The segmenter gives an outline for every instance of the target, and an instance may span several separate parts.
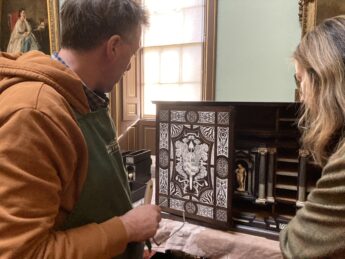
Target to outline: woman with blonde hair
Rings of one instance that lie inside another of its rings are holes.
[[[322,176],[318,182],[316,187],[309,195],[304,207],[300,209],[280,235],[280,243],[282,252],[285,258],[344,258],[345,254],[345,140],[344,132],[345,118],[345,16],[338,16],[324,21],[313,30],[305,35],[293,55],[296,69],[296,77],[300,84],[302,107],[302,113],[299,123],[303,133],[302,138],[303,147],[310,151],[315,161],[323,167]]]

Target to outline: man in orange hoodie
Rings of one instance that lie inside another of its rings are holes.
[[[0,52],[0,258],[141,258],[143,250],[142,242],[155,234],[160,220],[160,208],[154,205],[146,205],[132,209],[128,184],[112,122],[108,114],[108,100],[104,93],[111,91],[129,67],[130,58],[138,50],[142,26],[147,24],[147,17],[143,9],[133,0],[65,0],[61,10],[61,50],[50,57],[36,51],[14,55]]]

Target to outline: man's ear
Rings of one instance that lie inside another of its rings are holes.
[[[119,51],[118,49],[121,43],[121,36],[117,35],[114,35],[110,37],[107,42],[106,45],[107,56],[110,58],[113,58],[117,56]]]

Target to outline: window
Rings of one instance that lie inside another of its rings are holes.
[[[203,65],[203,57],[205,18],[205,0],[175,0],[171,1],[153,0],[143,0],[143,3],[149,12],[150,18],[150,26],[143,31],[142,49],[141,84],[143,104],[143,115],[155,115],[155,105],[151,102],[155,100],[164,101],[198,101],[202,100]]]
[[[149,149],[155,152],[155,123],[152,119],[155,112],[155,107],[150,100],[169,100],[173,101],[202,100],[214,101],[215,71],[216,20],[217,0],[136,0],[146,5],[151,15],[149,28],[143,32],[142,47],[132,60],[130,71],[126,72],[119,84],[111,94],[111,114],[114,119],[118,133],[121,138],[120,143],[122,150],[131,150],[143,148]]]
[[[214,100],[215,55],[216,7],[217,1],[195,0],[141,0],[146,6],[150,13],[150,27],[143,31],[142,47],[131,61],[131,70],[126,72],[118,87],[111,93],[111,111],[120,134],[136,121],[147,118],[152,118],[155,113],[155,107],[150,100],[170,100],[174,101],[183,100]]]

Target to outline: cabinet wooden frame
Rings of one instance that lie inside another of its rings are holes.
[[[201,102],[197,102],[191,105],[187,102],[175,105],[169,102],[154,102],[157,106],[156,160],[156,204],[160,205],[163,211],[178,215],[186,214],[184,216],[210,226],[228,230],[232,221],[231,207],[233,179],[233,138],[234,134],[233,125],[234,114],[232,106],[218,106],[213,103],[202,105],[195,105]]]
[[[181,124],[189,122],[187,118],[196,111],[213,107],[231,107],[232,111],[231,127],[234,135],[230,157],[232,162],[228,170],[231,174],[232,192],[228,197],[232,197],[230,212],[231,210],[232,224],[227,229],[263,236],[274,239],[278,239],[279,233],[294,215],[300,207],[304,206],[307,196],[315,187],[316,182],[321,175],[321,169],[312,162],[308,152],[302,149],[299,142],[300,134],[296,124],[299,107],[299,103],[256,103],[234,102],[157,102],[156,153],[156,202],[163,206],[163,210],[173,215],[180,215],[167,203],[162,203],[165,198],[167,202],[171,194],[159,192],[162,174],[167,172],[159,171],[163,162],[164,169],[172,171],[180,160],[179,156],[173,156],[174,152],[165,151],[161,143],[162,137],[168,139],[165,145],[173,146],[176,141],[175,126],[169,126],[169,116],[174,116],[175,111],[182,111],[182,107],[188,107],[186,112],[180,114]],[[190,217],[193,223],[210,226],[216,228],[221,228],[218,223],[210,220],[202,220],[197,217]],[[169,159],[170,164],[161,157],[164,152]],[[244,167],[245,174],[239,174]],[[180,124],[175,122],[170,124]],[[174,136],[169,136],[170,132]],[[166,189],[170,186],[166,184]]]

